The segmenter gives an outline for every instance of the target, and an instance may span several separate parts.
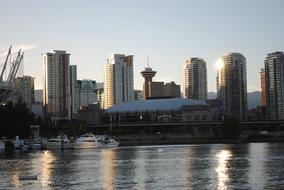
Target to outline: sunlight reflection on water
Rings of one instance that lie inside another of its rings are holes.
[[[32,152],[28,154],[20,155],[16,155],[11,158],[0,158],[0,189],[111,189],[213,189],[218,189],[222,190],[239,188],[240,189],[284,189],[284,144],[278,143],[259,143],[257,144],[220,145],[184,145],[125,147],[113,149],[69,150],[71,151],[52,151]],[[19,175],[35,175],[39,173],[39,179],[32,181],[19,181]]]
[[[216,156],[218,160],[217,159],[218,164],[217,165],[216,170],[218,177],[218,189],[223,190],[224,190],[228,189],[227,184],[229,179],[228,172],[228,161],[231,159],[232,155],[231,151],[229,150],[221,150]]]

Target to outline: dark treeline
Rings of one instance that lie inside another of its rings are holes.
[[[29,111],[24,103],[20,102],[14,104],[10,101],[9,103],[1,105],[0,108],[0,137],[14,138],[17,135],[21,137],[22,138],[26,138],[31,136],[30,125],[36,123],[35,117],[33,113],[29,112]]]

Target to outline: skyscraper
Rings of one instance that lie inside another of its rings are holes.
[[[105,79],[104,86],[105,104],[105,108],[111,107],[113,105],[134,100],[134,96],[133,75],[133,56],[131,55],[125,56],[127,55],[121,54],[112,54],[108,60],[107,59],[107,63],[105,67]]]
[[[242,54],[238,53],[231,53],[224,56],[218,61],[217,80],[217,96],[221,101],[224,113],[231,116],[235,117],[241,120],[245,120],[247,116],[247,83],[246,62],[246,58]]]
[[[186,61],[186,62],[183,67],[183,76],[184,94],[185,98],[203,100],[207,99],[207,72],[206,63],[203,59],[197,58],[191,58]]]
[[[87,105],[93,104],[97,102],[96,87],[96,81],[90,80],[79,80],[77,81],[78,85],[78,89],[79,105],[80,108],[84,106],[89,106]]]
[[[34,78],[30,76],[23,76],[21,77],[17,77],[15,80],[15,87],[20,93],[20,97],[21,101],[25,103],[27,107],[31,112],[32,108],[32,104],[34,101]]]
[[[152,82],[152,78],[155,76],[156,72],[157,71],[152,70],[152,68],[148,66],[141,72],[142,77],[143,76],[145,80],[144,79],[143,89],[144,99],[148,99],[150,97],[149,92],[149,86],[150,84],[148,83]]]
[[[70,54],[66,53],[66,51],[54,50],[55,51],[42,54],[43,68],[43,95],[44,117],[50,117],[53,119],[59,119],[68,118],[69,110],[69,96],[70,92],[69,79],[69,64]]]
[[[265,69],[262,68],[260,72],[261,84],[261,100],[262,106],[266,106],[266,86],[265,82],[266,84],[265,75]]]
[[[77,76],[77,66],[75,65],[70,65],[69,68],[69,79],[70,97],[70,103],[69,116],[70,118],[75,114],[77,113],[79,109],[78,100],[78,93]]]
[[[265,64],[265,76],[266,96],[267,114],[269,119],[273,120],[277,120],[284,119],[284,56],[283,52],[276,52],[268,54],[264,62]]]

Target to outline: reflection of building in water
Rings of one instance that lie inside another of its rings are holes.
[[[230,150],[222,150],[216,155],[217,159],[217,166],[215,170],[217,174],[218,180],[218,189],[227,189],[227,184],[229,180],[228,169],[229,171],[228,164],[232,156],[232,154]]]
[[[103,189],[111,190],[114,189],[114,184],[113,184],[115,180],[116,176],[114,165],[114,160],[116,159],[117,155],[116,151],[111,149],[107,149],[102,151],[102,156],[101,160],[103,160],[102,165],[103,183]]]
[[[147,159],[149,156],[149,152],[147,151],[135,151],[135,154],[137,155],[132,155],[137,158],[139,159],[134,159],[134,169],[135,167],[133,180],[135,183],[135,187],[134,185],[133,189],[149,189],[151,188],[147,188],[145,182],[149,180],[150,177],[151,179],[149,172],[148,174],[147,162],[146,164]],[[148,166],[149,168],[149,165]]]
[[[41,157],[42,165],[41,182],[43,187],[45,188],[49,187],[50,182],[52,179],[53,166],[53,162],[55,159],[55,155],[50,151],[44,151]]]

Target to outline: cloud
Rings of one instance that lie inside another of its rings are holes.
[[[36,48],[39,46],[32,44],[21,44],[13,46],[12,47],[13,51],[12,49],[13,53],[14,51],[18,51],[20,48],[23,52],[28,51]]]
[[[248,92],[261,91],[260,86],[258,85],[249,85],[248,84],[247,89]]]

